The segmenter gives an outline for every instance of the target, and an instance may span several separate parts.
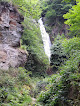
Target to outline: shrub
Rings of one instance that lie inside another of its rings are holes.
[[[64,49],[60,41],[61,40],[56,40],[56,42],[52,45],[51,49],[51,53],[50,64],[51,65],[54,72],[58,71],[59,66],[63,63],[65,62],[63,61],[65,61],[67,57],[64,51]]]
[[[69,106],[67,105],[72,106],[79,106],[80,100],[79,101],[80,95],[80,83],[79,85],[80,81],[80,45],[79,47],[80,41],[79,43],[80,39],[80,38],[71,38],[73,39],[66,40],[66,43],[65,40],[62,42],[62,46],[64,47],[65,51],[69,56],[69,58],[65,61],[65,65],[64,63],[60,68],[60,74],[59,72],[58,76],[54,77],[51,78],[51,82],[49,82],[50,87],[49,87],[47,91],[41,93],[38,99],[38,100],[42,105],[49,106]],[[55,76],[54,74],[53,76]]]
[[[43,45],[41,37],[41,35],[40,31],[39,26],[36,21],[30,18],[26,18],[24,24],[23,22],[24,27],[24,31],[22,39],[22,45],[26,45],[28,53],[29,53],[27,62],[25,66],[27,70],[34,72],[32,73],[38,72],[39,74],[44,73],[45,73],[46,68],[48,67],[49,61],[47,57],[44,52]]]
[[[26,72],[28,71],[23,68],[18,68],[20,69],[11,69],[6,71],[2,70],[0,70],[0,105],[3,106],[13,106],[11,105],[20,106],[25,106],[31,104],[31,100],[32,102],[30,95],[29,96],[30,89],[30,85],[31,87],[30,82],[30,76],[29,78],[30,73]]]

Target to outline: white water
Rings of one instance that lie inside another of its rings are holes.
[[[40,18],[38,22],[39,22],[40,26],[41,33],[44,47],[45,54],[48,56],[50,62],[51,51],[50,53],[51,42],[48,34],[49,33],[47,33],[43,24],[42,18]]]

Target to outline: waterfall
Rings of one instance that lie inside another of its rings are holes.
[[[44,47],[45,54],[48,56],[50,62],[50,55],[51,55],[50,51],[51,43],[48,33],[47,33],[43,24],[42,18],[40,18],[38,22],[39,22],[40,26],[41,33]]]

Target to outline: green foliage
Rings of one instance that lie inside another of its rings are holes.
[[[39,0],[8,0],[8,1],[13,3],[13,4],[17,6],[18,10],[26,17],[30,17],[30,16],[34,19],[39,19],[40,16],[42,11],[41,12],[40,4]]]
[[[41,37],[39,26],[37,23],[37,19],[39,18],[41,11],[40,5],[38,0],[15,0],[11,1],[10,2],[14,3],[21,13],[24,15],[25,19],[23,23],[24,27],[24,33],[22,39],[22,44],[24,44],[20,47],[25,50],[27,49],[28,51],[28,59],[26,65],[26,69],[22,68],[16,69],[11,69],[7,71],[0,70],[0,105],[3,106],[25,106],[32,105],[32,101],[31,96],[33,96],[37,97],[38,93],[40,93],[40,95],[37,100],[41,103],[41,106],[79,106],[80,104],[80,39],[79,37],[75,37],[71,39],[58,39],[54,44],[51,49],[51,65],[52,65],[54,69],[55,67],[60,70],[60,73],[50,76],[50,78],[45,78],[42,82],[42,80],[38,82],[37,83],[38,79],[36,79],[37,84],[34,90],[32,86],[35,86],[35,84],[31,82],[31,72],[29,72],[29,70],[33,72],[38,72],[40,76],[48,66],[48,58],[45,56]],[[71,2],[67,3],[62,1],[64,0],[50,0],[46,1],[44,0],[42,5],[43,11],[42,15],[46,15],[45,16],[48,20],[48,25],[53,26],[57,21],[57,23],[61,21],[62,24],[64,21],[63,17],[63,14],[67,12],[75,2],[71,0],[67,0]],[[70,30],[72,31],[73,35],[80,35],[79,32],[79,17],[80,1],[78,0],[77,1],[77,5],[73,6],[69,13],[67,13],[64,17],[67,19],[66,24],[70,25]],[[67,60],[65,62],[64,60],[67,56]],[[33,92],[35,93],[30,95],[30,93],[33,93]],[[42,90],[41,94],[40,90]]]
[[[80,99],[80,84],[79,86],[80,80],[80,38],[76,38],[75,36],[75,38],[64,40],[62,41],[62,45],[64,48],[66,54],[68,54],[69,58],[67,58],[67,61],[66,59],[65,64],[60,67],[60,73],[56,75],[53,75],[50,79],[49,81],[48,79],[49,85],[48,89],[44,92],[41,93],[38,99],[38,100],[42,105],[49,106],[69,106],[67,105],[72,106],[79,106],[80,102],[79,97]]]
[[[52,45],[51,49],[51,53],[50,64],[52,68],[53,72],[59,71],[58,70],[58,69],[63,62],[64,64],[64,60],[65,61],[67,57],[65,53],[64,48],[63,48],[61,43],[59,39],[57,39],[55,43]]]
[[[49,63],[47,56],[45,55],[42,42],[41,35],[40,31],[39,26],[36,21],[30,18],[26,18],[24,21],[23,26],[24,24],[24,32],[22,38],[22,43],[24,46],[25,44],[29,53],[28,58],[28,62],[27,60],[26,66],[27,70],[34,72],[41,72],[39,74],[44,72],[46,70],[47,66]]]
[[[72,2],[75,3],[73,2],[77,0],[75,0],[62,0],[68,2]]]
[[[22,38],[21,48],[28,51],[29,52],[28,55],[28,59],[25,67],[26,67],[27,70],[36,72],[37,71],[41,73],[43,73],[46,69],[46,68],[49,63],[48,59],[44,52],[43,45],[41,37],[40,29],[38,24],[37,22],[39,18],[41,13],[40,2],[39,0],[10,0],[10,2],[12,2],[15,6],[16,4],[16,6],[22,15],[24,16],[24,20],[23,24],[24,28],[24,32]]]
[[[30,79],[29,75],[32,73],[26,72],[28,71],[22,68],[18,68],[20,69],[11,69],[6,71],[2,70],[0,70],[0,105],[3,106],[15,106],[13,105],[18,106],[25,106],[31,104],[31,100],[32,102],[30,95],[29,96],[30,88],[29,86],[31,86],[30,83]]]
[[[43,11],[42,16],[46,16],[45,17],[47,20],[48,21],[47,24],[52,26],[58,22],[63,23],[64,22],[63,15],[64,14],[67,12],[68,12],[68,11],[71,7],[73,3],[74,5],[74,2],[65,3],[67,2],[64,1],[63,3],[63,0],[46,0],[48,1],[44,0],[43,1],[42,7]]]
[[[28,60],[26,61],[28,61],[25,67],[27,68],[27,70],[36,72],[37,70],[39,73],[39,70],[41,74],[41,72],[43,73],[46,69],[46,68],[49,63],[48,59],[44,52],[43,45],[41,37],[40,29],[37,21],[38,21],[39,18],[41,14],[40,1],[38,0],[5,0],[7,1],[15,5],[15,6],[24,17],[24,22],[22,23],[24,27],[24,32],[22,38],[21,48],[28,51],[30,53],[26,53],[30,55],[28,55]]]
[[[71,39],[64,39],[62,43],[63,48],[64,46],[65,51],[67,54],[71,54],[72,56],[72,53],[77,52],[78,52],[79,49],[80,51],[80,38],[79,37],[75,37]]]
[[[80,36],[80,29],[79,31],[80,23],[79,19],[80,21],[80,15],[79,17],[80,11],[80,1],[76,4],[78,5],[73,6],[69,11],[68,13],[63,16],[66,20],[67,18],[67,21],[65,21],[65,24],[67,24],[71,27],[69,29],[70,31],[70,35],[74,36],[78,36],[76,35]]]
[[[63,33],[68,36],[67,34],[67,30],[65,25],[64,24],[65,18],[64,20],[63,15],[67,13],[72,6],[75,5],[75,1],[73,0],[69,1],[71,2],[67,2],[64,0],[49,0],[45,1],[47,0],[42,0],[41,6],[42,10],[42,14],[41,14],[43,18],[44,23],[46,28],[46,30],[51,36],[52,34],[52,39],[54,39],[59,33],[61,35]]]

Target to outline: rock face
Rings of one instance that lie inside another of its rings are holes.
[[[69,29],[69,26],[65,24],[59,24],[61,25],[55,24],[52,28],[50,35],[50,39],[52,43],[53,42],[55,38],[59,35],[63,35],[62,34],[66,36],[68,38],[69,37],[68,32],[69,34],[69,30],[66,29]]]
[[[50,38],[51,42],[53,42],[55,38],[59,35],[60,35],[64,34],[68,39],[69,35],[68,36],[69,31],[68,28],[69,30],[69,26],[65,24],[63,23],[65,22],[60,23],[56,18],[56,23],[54,25],[53,21],[51,24],[53,24],[48,26],[50,26],[50,32],[46,27],[47,32],[48,31]],[[49,21],[44,17],[43,16],[43,20],[45,27],[49,25],[47,23],[46,25],[46,21]]]
[[[53,28],[52,29],[52,33],[51,31],[52,35],[54,35],[55,38],[57,36],[55,35],[61,34],[59,35],[64,34],[67,38],[67,33],[70,31],[66,30],[70,27],[69,26],[65,24],[60,24],[62,25],[55,24]]]
[[[20,15],[16,8],[12,5],[6,2],[1,2],[0,5],[0,69],[9,69],[11,67],[16,67],[23,66],[26,61],[26,59],[27,55],[25,51],[18,49],[19,46],[20,48],[20,39],[23,32],[23,25],[22,27],[21,23],[24,19],[23,16]]]

